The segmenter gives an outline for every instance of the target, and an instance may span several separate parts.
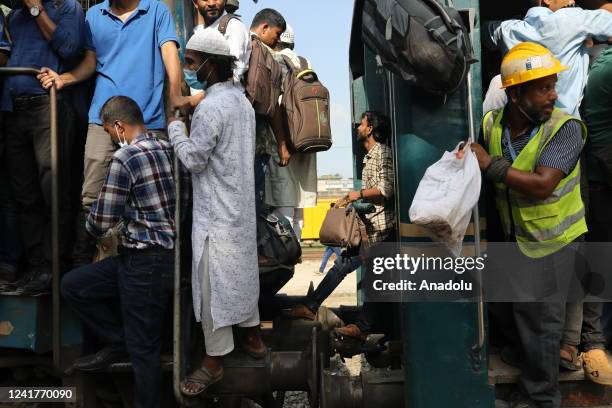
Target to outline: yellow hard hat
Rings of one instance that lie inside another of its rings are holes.
[[[502,89],[552,75],[558,73],[567,69],[556,57],[546,48],[541,45],[530,42],[524,42],[518,44],[514,47],[504,56],[501,67]]]

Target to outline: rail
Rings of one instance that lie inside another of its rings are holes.
[[[52,252],[52,311],[53,317],[52,321],[53,331],[52,338],[53,360],[54,368],[59,370],[61,365],[61,338],[60,315],[61,310],[60,287],[59,230],[59,189],[58,166],[58,142],[57,119],[57,92],[55,87],[50,87],[50,116],[51,150],[51,177],[52,181],[51,190],[52,195],[51,202],[51,215],[52,223],[51,230]],[[37,75],[41,72],[39,69],[22,67],[4,67],[0,69],[0,76],[29,75]]]
[[[181,234],[182,230],[181,221],[181,167],[180,160],[174,154],[173,169],[175,184],[175,229],[176,233],[174,253],[173,322],[173,390],[176,401],[182,406],[188,406],[190,405],[181,391],[180,385],[184,371],[183,364],[184,360],[181,309],[182,304],[181,291]]]
[[[474,352],[480,354],[484,347],[485,341],[485,337],[484,296],[482,282],[482,272],[478,270],[477,282],[481,282],[478,286],[477,309],[477,322],[478,336],[477,343],[473,348]],[[467,75],[467,93],[469,141],[476,142],[474,119],[474,115],[472,81],[472,66],[470,65]],[[477,202],[472,212],[474,227],[475,256],[480,257],[482,252],[481,245],[481,237],[479,207]],[[469,15],[469,28],[472,45],[474,40],[473,33],[475,26],[475,9],[468,9]]]

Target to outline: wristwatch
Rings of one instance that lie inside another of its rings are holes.
[[[360,199],[363,199],[363,189],[359,191],[360,195]]]
[[[29,11],[32,17],[38,17],[40,14],[42,9],[42,5],[35,5],[31,7],[30,7]]]

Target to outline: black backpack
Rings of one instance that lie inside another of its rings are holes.
[[[475,62],[468,31],[458,11],[452,8],[443,6],[435,0],[365,0],[363,12],[362,35],[365,45],[378,55],[383,66],[412,84],[423,88],[435,94],[448,94],[454,92],[463,82],[467,75],[470,65]]]
[[[279,265],[292,266],[296,264],[301,256],[301,246],[296,236],[288,219],[279,215],[273,214],[270,207],[261,210],[257,222],[257,240],[258,254],[266,259],[266,263],[260,266],[260,273],[272,267],[278,267]]]

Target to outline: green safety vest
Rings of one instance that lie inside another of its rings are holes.
[[[560,181],[551,196],[543,200],[527,196],[500,183],[495,184],[497,206],[506,236],[510,237],[514,236],[522,253],[531,258],[539,258],[556,252],[586,232],[585,210],[580,191],[580,161],[572,172]],[[581,124],[583,143],[586,142],[587,130],[583,122],[555,108],[550,119],[540,126],[539,130],[518,155],[511,167],[516,169],[529,172],[535,171],[536,165],[544,149],[566,122],[574,119]],[[486,114],[483,121],[483,132],[486,148],[491,156],[503,156],[502,147],[503,126],[501,122],[503,115],[503,109],[492,111]]]

